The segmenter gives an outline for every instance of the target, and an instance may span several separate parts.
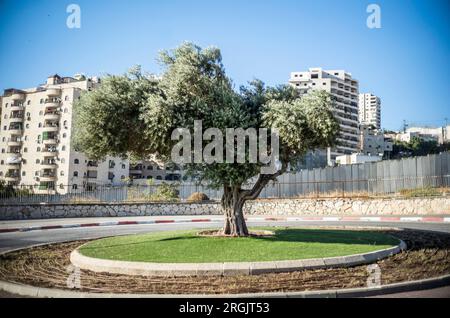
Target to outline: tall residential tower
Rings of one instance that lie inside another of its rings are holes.
[[[329,153],[329,159],[334,160],[337,156],[345,154],[350,154],[358,151],[359,136],[358,131],[358,100],[359,88],[358,81],[354,79],[351,75],[343,70],[322,70],[322,68],[311,68],[307,72],[292,72],[289,83],[298,89],[301,95],[305,94],[311,89],[315,90],[318,89],[328,91],[334,98],[334,113],[339,122],[341,130],[341,134],[338,140],[339,145],[335,149],[331,149]]]
[[[370,93],[365,93],[363,94],[359,94],[359,123],[363,125],[369,126],[373,126],[377,130],[381,130],[381,102],[380,98]]]

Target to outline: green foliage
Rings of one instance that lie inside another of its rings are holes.
[[[75,106],[76,114],[75,119],[74,144],[92,158],[99,159],[109,155],[131,156],[135,158],[145,158],[155,153],[159,159],[168,161],[173,147],[177,141],[171,141],[172,131],[177,128],[189,128],[192,132],[195,120],[202,120],[203,130],[213,127],[221,129],[225,137],[225,128],[276,128],[280,130],[280,159],[285,170],[289,162],[294,162],[310,149],[327,147],[333,145],[339,132],[339,126],[331,110],[332,101],[328,93],[323,92],[314,92],[300,99],[296,89],[288,85],[282,85],[275,87],[266,87],[262,81],[255,80],[235,92],[231,80],[226,75],[220,50],[214,47],[203,49],[191,43],[184,43],[173,50],[161,52],[159,59],[164,71],[160,78],[142,75],[139,68],[122,76],[107,75],[99,88],[85,94]],[[205,180],[214,187],[231,186],[240,186],[259,173],[261,165],[248,163],[240,164],[216,163],[212,164],[188,164],[183,168],[198,181]]]
[[[410,142],[406,142],[395,140],[393,146],[393,150],[390,158],[398,158],[416,156],[423,156],[431,154],[436,154],[445,151],[449,151],[450,147],[448,143],[444,143],[443,145],[439,145],[436,140],[427,141],[422,139],[418,137],[413,137]]]
[[[404,197],[408,198],[419,197],[438,196],[442,195],[442,193],[438,189],[430,187],[423,187],[425,188],[411,189],[404,189],[400,190],[400,194]]]
[[[0,198],[4,199],[9,198],[23,196],[31,195],[32,191],[26,188],[20,189],[18,189],[11,185],[6,184],[5,180],[0,180]]]
[[[152,201],[178,201],[179,199],[178,191],[176,189],[174,184],[162,183],[162,184],[158,186],[156,191],[149,196],[149,200]]]

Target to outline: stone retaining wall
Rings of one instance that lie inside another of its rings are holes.
[[[312,215],[316,216],[337,215],[419,215],[450,214],[450,197],[441,197],[437,198],[392,199],[271,199],[251,201],[247,202],[244,208],[247,215],[272,215],[276,216],[299,215]],[[87,217],[128,216],[185,215],[221,215],[220,204],[216,202],[206,202],[204,203],[170,203],[114,204],[46,204],[12,205],[0,206],[0,220]]]

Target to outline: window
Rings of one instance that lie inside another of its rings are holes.
[[[24,139],[26,142],[28,138],[28,136],[25,136]],[[38,139],[39,139],[39,138],[38,137]]]
[[[66,107],[64,110],[64,113],[67,113],[68,111],[68,109]]]
[[[35,176],[39,176],[39,171],[35,171]]]
[[[4,137],[3,136],[2,141],[5,142],[6,138]]]
[[[4,165],[4,160],[1,160],[1,165]]]
[[[67,129],[67,120],[64,120],[63,124],[66,129]]]
[[[74,164],[79,164],[79,159],[74,159]]]
[[[27,105],[30,105],[31,101],[29,99],[27,102]]]
[[[38,128],[41,128],[42,127],[42,123],[39,123],[38,126]]]
[[[159,175],[155,178],[158,180],[162,180],[162,176],[159,176]]]
[[[65,163],[65,159],[63,158],[61,158],[61,162],[62,164]]]
[[[42,110],[41,112],[40,110],[39,115],[42,116],[43,114]]]
[[[74,171],[73,174],[74,177],[78,177],[78,171]]]
[[[64,132],[62,137],[65,138],[67,137],[67,134],[65,133]]]
[[[40,159],[36,159],[36,164],[39,164],[40,163]]]
[[[66,95],[65,97],[65,101],[68,101],[69,100],[69,96]]]
[[[27,112],[26,115],[28,117],[32,116],[31,115],[30,112]]]
[[[5,153],[5,149],[3,147],[1,151],[3,153]]]
[[[37,152],[40,152],[41,150],[41,148],[39,147],[37,147]]]
[[[60,189],[64,189],[64,185],[62,184],[60,184],[59,187]]]
[[[40,99],[40,104],[43,104],[44,103],[44,99]]]
[[[5,119],[7,119],[7,115],[5,113],[4,118]]]
[[[60,176],[64,176],[64,171],[60,171]]]
[[[23,151],[25,153],[29,152],[27,151],[29,150],[25,147]]]
[[[126,169],[126,165],[124,164],[122,164],[122,169]]]
[[[24,171],[22,171],[22,176],[25,176],[26,174],[26,172]]]
[[[25,128],[26,126],[27,130],[29,128],[29,124],[26,124]]]
[[[153,166],[149,165],[148,167],[147,165],[147,170],[153,170]]]
[[[65,151],[66,150],[66,146],[62,146],[62,151]]]
[[[5,106],[6,109],[8,107],[8,103],[6,103]]]
[[[73,184],[72,187],[73,190],[77,190],[77,184]]]
[[[7,130],[7,126],[4,126],[4,130]]]

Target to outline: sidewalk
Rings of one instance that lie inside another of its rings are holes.
[[[106,226],[137,225],[167,223],[181,223],[204,222],[219,223],[223,222],[223,216],[219,215],[178,216],[172,216],[145,216],[123,217],[97,217],[75,218],[42,219],[38,220],[22,220],[0,221],[0,233],[17,232],[21,232],[37,230],[45,230],[63,228]],[[341,221],[348,222],[410,222],[433,223],[450,223],[450,215],[396,216],[315,216],[253,216],[251,215],[246,217],[248,222],[265,222],[269,221],[274,222],[337,222]]]

